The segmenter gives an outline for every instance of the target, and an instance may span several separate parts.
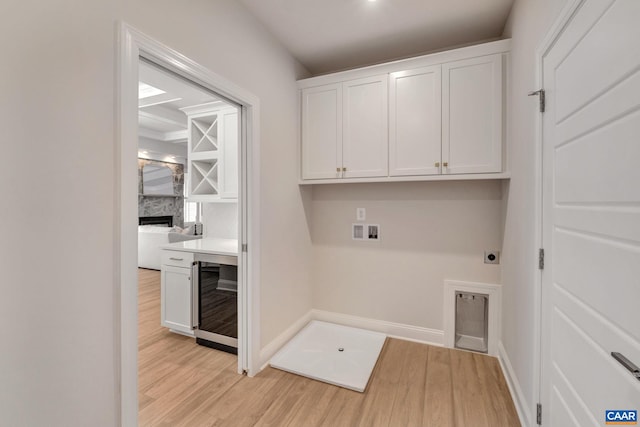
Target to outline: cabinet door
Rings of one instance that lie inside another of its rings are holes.
[[[389,176],[427,175],[440,174],[441,152],[441,68],[440,65],[413,70],[398,72],[390,74],[389,127]]]
[[[234,108],[220,112],[218,119],[220,123],[219,125],[220,155],[220,196],[223,198],[237,199],[238,195],[239,158],[238,154],[239,146],[239,134],[238,111]]]
[[[342,86],[338,83],[306,89],[302,91],[302,122],[301,173],[302,179],[325,179],[340,178],[342,173],[337,170],[342,167],[342,128],[343,124],[342,113]]]
[[[443,81],[443,146],[442,161],[448,163],[448,167],[443,167],[443,173],[456,174],[501,172],[502,166],[502,55],[496,54],[442,65]]]
[[[350,81],[343,83],[344,127],[342,150],[343,154],[343,178],[368,177],[382,177],[388,175],[388,75],[377,76]]]
[[[161,325],[171,329],[191,334],[192,332],[192,299],[191,268],[174,267],[162,265],[161,270]]]

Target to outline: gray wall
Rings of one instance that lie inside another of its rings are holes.
[[[537,263],[535,204],[536,190],[536,119],[538,115],[536,98],[526,96],[528,92],[538,89],[536,62],[536,50],[567,0],[517,0],[513,8],[505,30],[505,36],[512,37],[512,75],[508,114],[509,147],[511,179],[504,189],[505,195],[504,203],[505,223],[502,264],[503,300],[502,344],[515,376],[517,391],[521,392],[529,425],[535,425],[535,406],[538,400],[536,385],[536,315],[534,302],[539,294],[539,283],[535,282]]]
[[[262,340],[267,343],[311,308],[310,267],[311,245],[296,179],[297,78],[306,77],[306,72],[243,6],[236,0],[191,0],[187,2],[160,0],[59,0],[51,3],[33,0],[7,0],[3,2],[4,21],[0,28],[0,48],[4,54],[0,71],[0,122],[7,159],[0,185],[4,209],[0,209],[0,221],[7,226],[0,249],[1,290],[0,313],[2,323],[0,361],[0,424],[15,426],[115,426],[118,422],[119,337],[115,238],[117,231],[116,96],[116,27],[122,20],[258,96],[261,104],[260,124],[262,207],[260,220],[262,229],[261,310]]]
[[[314,263],[313,308],[368,318],[439,330],[443,330],[443,291],[445,279],[492,283],[500,283],[500,265],[484,265],[483,250],[501,250],[501,209],[502,193],[500,181],[452,181],[447,182],[429,182],[321,185],[313,188],[311,208]],[[356,222],[356,210],[360,207],[366,208],[366,223],[380,224],[380,242],[354,241],[351,237],[351,225]]]

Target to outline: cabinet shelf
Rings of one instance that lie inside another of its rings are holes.
[[[218,173],[218,165],[217,160],[203,160],[199,161],[191,161],[191,182],[190,193],[194,195],[215,195],[219,193],[217,171]]]
[[[306,180],[300,180],[297,184],[302,185],[341,184],[350,183],[371,183],[394,182],[413,182],[420,181],[425,182],[429,181],[433,182],[438,181],[459,181],[482,180],[506,180],[510,179],[510,172],[503,172],[501,173],[471,174],[441,175],[419,176],[380,177],[372,178],[346,178],[328,179]]]
[[[189,175],[187,186],[188,200],[200,202],[214,202],[223,199],[237,199],[238,112],[236,108],[222,107],[220,102],[182,109],[188,117],[188,153]]]
[[[217,116],[207,116],[191,120],[191,130],[192,152],[196,153],[201,152],[215,151],[218,149],[217,132],[218,134],[217,123],[218,123]]]
[[[201,160],[209,160],[218,159],[220,154],[216,151],[203,151],[201,152],[195,152],[191,153],[191,155],[190,159],[194,161]]]

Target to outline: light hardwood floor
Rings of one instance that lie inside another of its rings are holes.
[[[144,426],[354,426],[515,427],[520,425],[497,359],[475,353],[452,350],[395,339],[387,339],[365,393],[359,393],[269,368],[252,378],[236,374],[236,356],[196,345],[193,339],[172,333],[160,326],[160,274],[156,271],[139,269],[139,425]]]

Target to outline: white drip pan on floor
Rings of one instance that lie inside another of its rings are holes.
[[[386,338],[385,334],[319,321],[312,321],[284,346],[269,362],[272,367],[303,376],[360,392],[364,392]]]

